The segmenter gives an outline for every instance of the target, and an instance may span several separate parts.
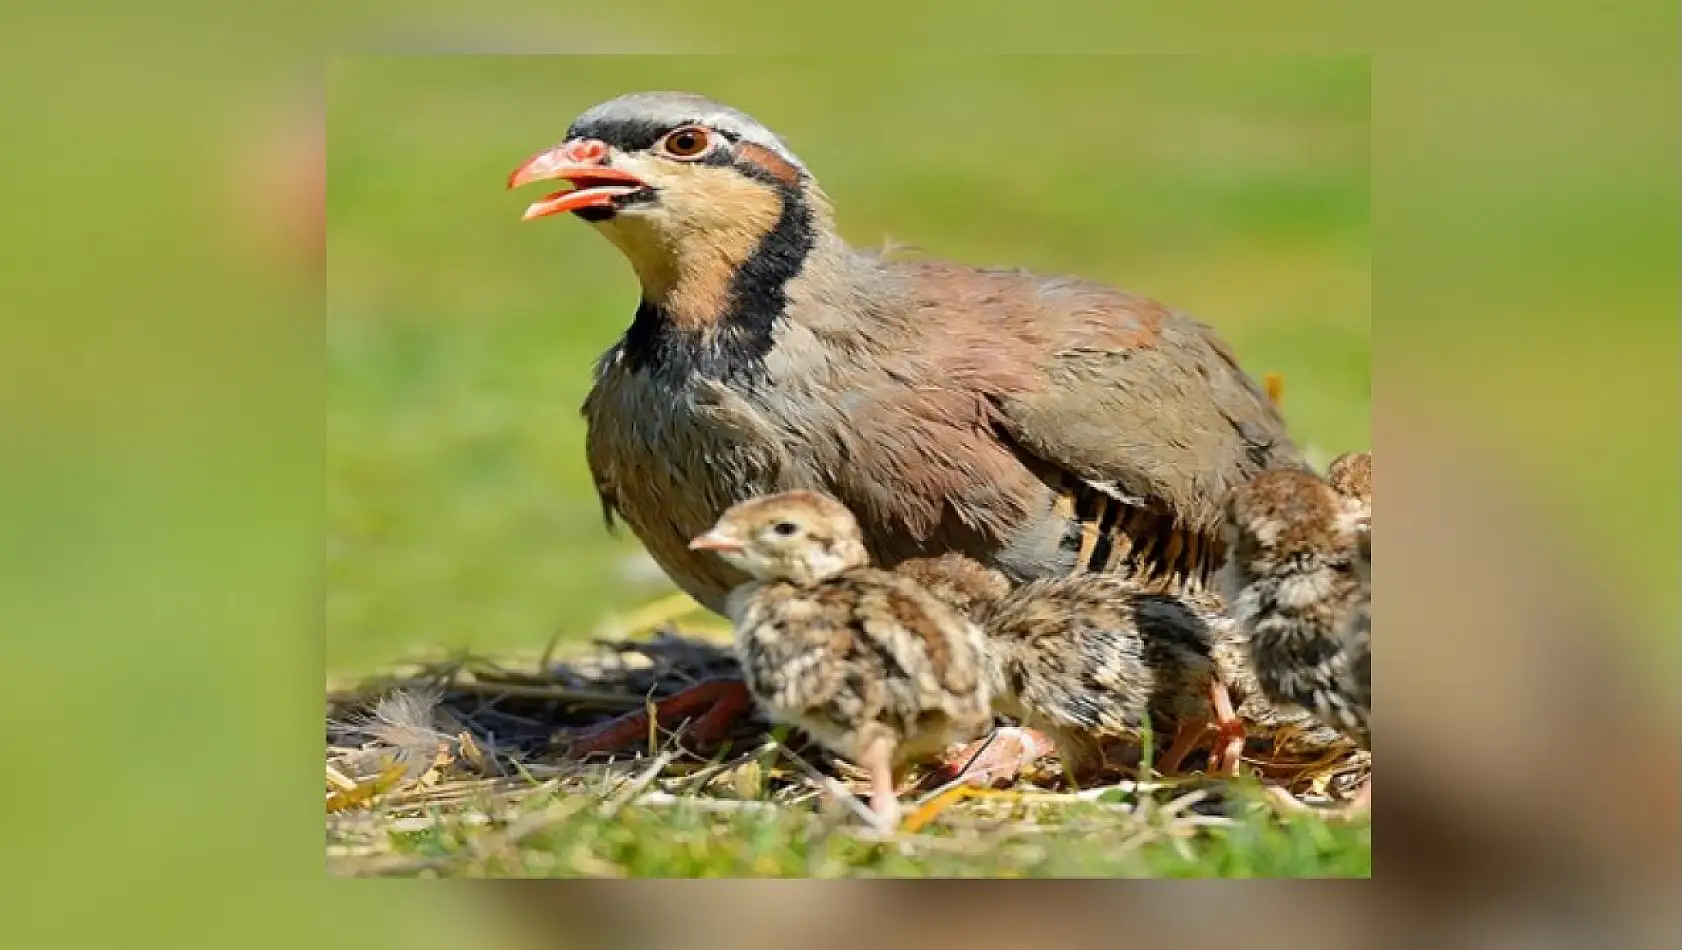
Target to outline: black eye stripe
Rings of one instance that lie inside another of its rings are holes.
[[[740,141],[740,136],[730,131],[710,127],[696,121],[674,122],[661,122],[639,119],[615,118],[594,120],[587,123],[575,124],[567,130],[566,138],[591,138],[600,140],[622,151],[645,151],[651,149],[670,132],[689,126],[699,126],[708,129],[733,144]]]

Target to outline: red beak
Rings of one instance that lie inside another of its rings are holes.
[[[591,207],[612,207],[615,198],[648,186],[634,174],[604,165],[609,153],[605,144],[597,140],[581,139],[571,141],[534,156],[511,173],[508,180],[509,189],[537,181],[562,180],[575,186],[572,190],[557,191],[530,205],[522,215],[523,221]]]
[[[745,546],[737,539],[714,530],[697,537],[689,543],[689,548],[693,550],[703,550],[719,552],[741,552]]]

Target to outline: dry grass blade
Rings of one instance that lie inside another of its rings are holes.
[[[604,819],[610,818],[651,784],[671,763],[677,756],[676,751],[668,750],[659,754],[646,769],[627,784],[625,788],[604,806],[602,813]]]
[[[679,593],[664,597],[636,609],[627,614],[610,618],[606,626],[618,636],[632,636],[664,627],[705,608],[686,594]]]
[[[877,815],[864,805],[852,791],[833,778],[824,774],[811,765],[780,740],[774,740],[779,751],[799,768],[814,782],[820,787],[828,791],[839,801],[873,828],[879,828],[881,824]]]
[[[341,792],[349,792],[357,789],[357,783],[335,768],[329,763],[325,768],[326,783]]]

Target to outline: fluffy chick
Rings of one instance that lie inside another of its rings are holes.
[[[1356,543],[1352,564],[1360,592],[1344,626],[1345,651],[1352,676],[1347,686],[1354,704],[1361,710],[1370,711],[1371,657],[1371,619],[1370,615],[1372,480],[1372,455],[1370,451],[1344,453],[1328,466],[1328,482],[1335,491],[1356,503]]]
[[[1147,725],[1159,730],[1178,729],[1180,736],[1164,758],[1163,767],[1172,771],[1209,724],[1218,724],[1224,741],[1211,761],[1216,769],[1235,770],[1243,736],[1226,689],[1213,664],[1211,619],[1181,597],[1140,591],[1136,585],[1114,575],[1084,574],[1029,582],[982,611],[981,619],[991,659],[989,669],[995,709],[1049,735],[1071,774],[1079,775],[1103,767],[1105,746],[1113,739],[1137,743]]]
[[[1113,741],[1137,745],[1147,724],[1159,732],[1178,731],[1176,741],[1161,762],[1164,770],[1173,770],[1212,724],[1218,726],[1223,740],[1211,761],[1217,769],[1236,770],[1243,734],[1216,662],[1217,629],[1224,620],[1218,599],[1181,597],[1147,590],[1119,575],[1090,573],[1041,579],[1013,588],[1003,574],[959,554],[902,562],[895,571],[916,578],[927,590],[963,610],[981,626],[987,642],[989,680],[994,710],[1047,737],[1072,775],[1092,774],[1105,764],[1105,750]],[[1011,770],[1014,765],[975,747],[965,774],[975,776]],[[1031,750],[1037,743],[1025,741],[1017,744]]]
[[[1368,594],[1356,567],[1366,513],[1359,498],[1343,494],[1313,474],[1297,470],[1267,471],[1233,493],[1227,505],[1229,559],[1221,577],[1221,588],[1246,638],[1259,685],[1272,702],[1303,707],[1365,748],[1370,748],[1370,652],[1366,646],[1370,624],[1359,619],[1367,610]]]
[[[732,507],[692,547],[716,552],[753,579],[732,591],[726,606],[736,628],[735,646],[750,693],[773,719],[789,723],[870,772],[872,810],[890,827],[899,817],[894,774],[899,767],[978,734],[991,720],[981,630],[908,577],[870,567],[858,523],[845,507],[825,496],[805,491],[756,498]]]
[[[1349,750],[1353,743],[1345,734],[1325,724],[1311,711],[1290,703],[1278,703],[1271,699],[1262,687],[1253,662],[1250,640],[1242,624],[1233,618],[1225,600],[1213,591],[1200,591],[1183,597],[1201,616],[1208,617],[1213,640],[1212,657],[1217,673],[1226,685],[1238,717],[1250,736],[1271,737],[1280,749],[1298,754],[1319,757],[1332,752]]]

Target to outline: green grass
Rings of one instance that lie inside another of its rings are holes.
[[[601,808],[580,796],[545,796],[529,801],[488,828],[472,810],[439,811],[416,822],[417,830],[391,833],[381,858],[334,859],[333,871],[403,876],[820,877],[1366,877],[1371,875],[1371,825],[1366,821],[1338,825],[1302,819],[1280,821],[1258,812],[1223,825],[1194,829],[1137,821],[1107,803],[999,810],[980,818],[969,814],[931,833],[881,841],[835,817],[798,809],[726,814],[707,811],[691,800],[660,807],[626,806],[605,817]]]
[[[610,611],[627,609],[667,589],[625,569],[636,541],[606,534],[582,458],[581,404],[593,359],[624,329],[638,294],[629,269],[609,245],[574,220],[518,221],[527,196],[504,193],[503,178],[522,158],[557,141],[573,116],[592,103],[635,88],[691,88],[747,109],[783,134],[831,194],[844,235],[861,246],[891,238],[955,260],[1079,274],[1152,295],[1214,324],[1253,372],[1286,375],[1286,414],[1298,440],[1325,453],[1369,444],[1368,69],[1361,59],[1046,58],[449,57],[340,60],[331,72],[329,94],[326,662],[332,674],[362,673],[429,649],[526,650],[587,637]],[[1179,869],[1152,849],[1150,873],[1358,873],[1366,852],[1301,850],[1299,832],[1258,827]],[[689,851],[615,828],[590,829],[584,816],[552,829],[558,872],[573,849],[631,872],[683,873]],[[819,855],[792,845],[774,855],[775,873],[852,868],[890,874],[894,859],[862,851]],[[1102,873],[1101,848],[1071,841],[1023,873]],[[631,827],[696,836],[723,834],[698,818],[652,812]],[[749,850],[705,858],[705,870],[743,869]],[[784,831],[748,828],[730,833],[733,842]]]

